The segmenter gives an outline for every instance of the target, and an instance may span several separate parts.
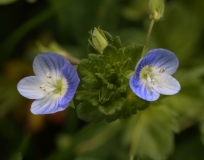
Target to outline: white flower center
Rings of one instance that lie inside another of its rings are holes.
[[[155,76],[164,72],[165,71],[165,67],[162,67],[159,71],[155,72],[155,69],[153,67],[149,66],[144,66],[141,71],[140,74],[140,78],[142,81],[143,82],[148,83],[151,88],[153,88],[153,85],[155,85],[155,81],[154,76]]]
[[[47,95],[51,93],[52,93],[60,97],[64,96],[66,93],[68,88],[68,84],[66,79],[65,78],[61,76],[62,77],[52,77],[52,76],[49,71],[48,73],[47,71],[46,76],[45,83],[44,83],[40,85],[40,89],[44,91],[45,92],[47,92]]]

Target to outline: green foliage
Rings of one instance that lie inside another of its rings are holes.
[[[173,132],[178,131],[178,125],[173,111],[165,106],[166,105],[162,105],[154,104],[156,105],[152,105],[147,109],[137,114],[137,116],[132,116],[129,120],[127,126],[125,130],[124,139],[123,139],[125,144],[130,144],[130,154],[133,155],[137,154],[140,158],[141,157],[145,159],[148,158],[156,160],[161,160],[163,159],[173,151]]]
[[[84,121],[97,123],[105,119],[108,123],[116,120],[119,118],[127,118],[132,114],[136,114],[137,109],[143,110],[148,106],[148,102],[145,101],[134,95],[129,87],[129,81],[127,78],[127,71],[134,70],[135,67],[140,58],[143,47],[142,45],[131,44],[126,47],[122,47],[119,37],[113,38],[108,32],[104,32],[104,34],[107,38],[109,45],[102,51],[92,53],[94,50],[92,42],[88,47],[90,52],[88,59],[83,59],[78,66],[78,70],[81,76],[82,81],[81,86],[87,91],[78,91],[76,98],[77,100],[81,101],[77,108],[78,117]]]
[[[7,5],[11,3],[13,3],[17,0],[0,0],[0,5]]]
[[[122,14],[125,18],[126,19],[130,20],[135,21],[142,18],[145,14],[145,17],[149,9],[147,4],[148,2],[148,0],[132,0],[128,5],[124,6],[123,7],[121,14],[122,12]]]
[[[157,40],[164,48],[168,48],[168,46],[171,46],[171,50],[175,52],[178,57],[181,64],[186,64],[185,62],[189,56],[195,52],[195,49],[200,28],[196,19],[191,16],[193,16],[191,11],[186,8],[185,8],[178,3],[173,3],[168,5],[168,8],[166,8],[165,17],[165,19],[168,19],[168,21],[164,23],[161,21],[158,22],[157,27],[153,28],[155,29],[155,34],[159,34],[161,36],[157,36]],[[175,19],[175,16],[178,21],[179,19],[179,23],[174,23]],[[167,39],[164,42],[163,39]],[[178,37],[182,37],[182,39],[180,38]]]

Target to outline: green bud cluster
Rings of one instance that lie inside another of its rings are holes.
[[[83,59],[78,66],[77,69],[81,78],[81,82],[77,94],[76,99],[78,100],[77,111],[78,117],[84,121],[97,123],[105,119],[108,123],[118,119],[123,118],[127,118],[132,114],[136,114],[137,110],[142,110],[149,106],[149,102],[143,100],[136,96],[132,91],[129,86],[129,75],[133,72],[136,65],[141,55],[143,49],[142,45],[131,44],[126,47],[122,47],[119,37],[114,38],[107,32],[101,30],[100,32],[107,41],[107,46],[101,51],[94,47],[92,41],[88,46],[88,50],[90,54],[87,59]]]

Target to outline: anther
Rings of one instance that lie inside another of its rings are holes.
[[[46,87],[45,86],[43,83],[40,87],[41,89]]]
[[[44,92],[45,90],[46,89],[44,84],[43,84],[40,86],[40,90],[41,88]]]
[[[147,80],[150,84],[151,82],[152,81],[150,76],[149,75],[148,73],[147,76]]]
[[[47,78],[51,78],[51,76],[50,72],[47,72],[46,75]]]
[[[145,71],[144,74],[147,74],[149,77],[149,73],[148,75],[149,71]]]
[[[153,78],[151,81],[152,85],[155,85],[155,80]]]
[[[159,72],[159,73],[163,73],[165,71],[165,67],[162,67]]]

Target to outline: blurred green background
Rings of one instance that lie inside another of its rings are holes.
[[[17,91],[16,86],[19,80],[26,76],[33,75],[32,66],[32,61],[37,54],[47,51],[57,52],[67,56],[73,64],[79,59],[87,58],[87,40],[89,36],[88,32],[97,26],[109,32],[114,36],[119,36],[124,46],[133,43],[144,44],[146,35],[150,21],[148,17],[149,9],[147,0],[28,0],[0,0],[0,123],[0,160],[7,160],[126,160],[130,157],[129,153],[132,149],[136,155],[134,160],[204,160],[204,154],[204,46],[203,42],[204,36],[204,0],[167,0],[163,19],[155,23],[150,40],[150,48],[165,48],[174,52],[179,57],[180,65],[175,77],[180,81],[182,89],[179,93],[173,96],[165,96],[153,104],[147,109],[136,114],[125,120],[120,120],[110,123],[88,124],[78,119],[75,109],[70,107],[64,111],[55,114],[37,116],[30,113],[30,106],[32,101],[21,96]]]

